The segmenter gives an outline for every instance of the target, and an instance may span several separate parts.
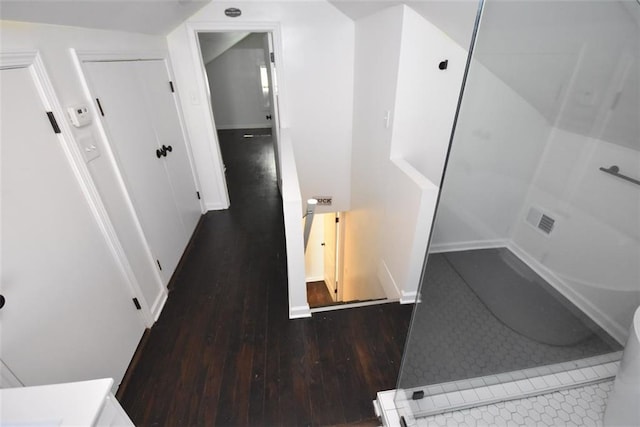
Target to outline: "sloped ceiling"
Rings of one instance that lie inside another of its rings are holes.
[[[205,65],[212,61],[226,51],[251,34],[248,32],[212,32],[210,33],[199,33],[198,35],[203,61]]]
[[[439,28],[460,45],[466,49],[469,47],[479,3],[478,0],[419,0],[415,1],[379,0],[327,0],[336,8],[355,21],[389,7],[401,4],[406,4]]]
[[[0,0],[0,19],[72,26],[158,35],[165,35],[212,0],[70,0]]]
[[[474,57],[541,113],[550,124],[575,133],[604,139],[625,146],[640,149],[640,4],[637,0],[568,0],[556,1],[522,0],[516,1],[486,0]],[[441,1],[386,1],[330,0],[333,5],[355,21],[387,7],[403,3],[411,7],[465,48],[469,48],[478,1],[457,0]]]
[[[553,125],[578,134],[600,138],[625,146],[640,149],[640,29],[638,25],[640,6],[635,0],[619,1],[560,1],[548,2],[532,0],[513,2],[487,1],[476,47],[476,58],[532,105]]]

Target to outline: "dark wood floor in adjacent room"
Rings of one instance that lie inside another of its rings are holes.
[[[317,281],[313,282],[307,282],[307,297],[308,303],[311,308],[317,307],[321,307],[330,305],[335,304],[324,281]]]
[[[172,282],[172,290],[161,317],[151,330],[129,382],[121,397],[121,403],[136,425],[179,426],[273,426],[337,425],[373,421],[372,401],[377,391],[394,388],[412,307],[389,304],[319,313],[308,319],[289,320],[284,236],[281,201],[276,184],[271,139],[266,137],[243,138],[241,130],[220,132],[221,147],[226,167],[231,206],[229,210],[207,213],[201,222],[190,248]]]

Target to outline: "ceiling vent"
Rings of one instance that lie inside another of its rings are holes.
[[[527,215],[526,221],[531,225],[536,228],[548,235],[554,230],[555,220],[551,217],[543,213],[539,210],[533,207],[531,207]]]

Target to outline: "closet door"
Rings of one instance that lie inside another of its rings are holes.
[[[0,254],[0,293],[4,298],[4,305],[0,309],[0,358],[25,386],[112,377],[119,384],[145,328],[134,306],[122,275],[76,178],[61,142],[54,132],[30,68],[0,69],[0,172],[0,228],[2,232]]]
[[[85,64],[92,91],[104,116],[102,117],[108,139],[146,239],[157,262],[164,284],[168,283],[186,246],[189,237],[174,200],[172,185],[166,172],[164,156],[158,157],[158,151],[162,146],[154,124],[153,113],[154,107],[149,107],[146,96],[145,86],[136,68],[137,61],[122,61],[118,62],[93,62]]]
[[[160,60],[136,61],[136,69],[139,79],[144,86],[149,112],[155,128],[159,146],[165,146],[173,148],[163,159],[169,178],[175,202],[188,235],[191,235],[202,213],[196,190],[195,183],[180,123],[175,99],[169,83],[170,78],[164,61]]]

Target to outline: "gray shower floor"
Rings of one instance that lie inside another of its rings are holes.
[[[421,296],[422,301],[415,310],[399,383],[399,388],[409,388],[498,374],[582,359],[618,351],[622,348],[617,342],[505,248],[455,252],[429,255]]]

